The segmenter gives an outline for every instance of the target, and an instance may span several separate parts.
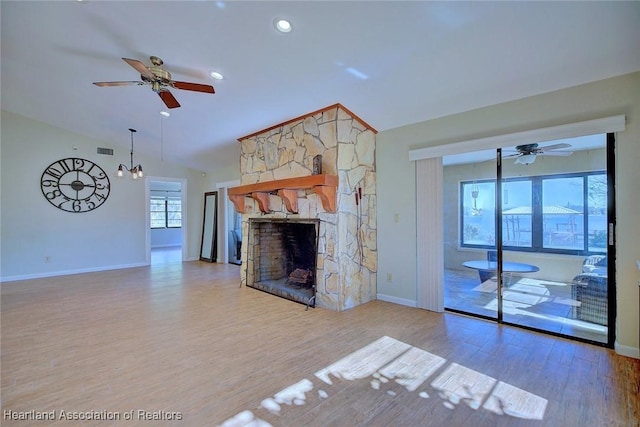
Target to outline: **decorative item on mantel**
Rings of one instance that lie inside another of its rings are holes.
[[[322,174],[322,156],[323,155],[319,154],[313,157],[313,175],[317,175]]]

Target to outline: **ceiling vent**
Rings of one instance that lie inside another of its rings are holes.
[[[97,154],[108,155],[114,155],[114,150],[110,148],[107,148],[97,147]]]

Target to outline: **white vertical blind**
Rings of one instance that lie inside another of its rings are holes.
[[[437,312],[444,312],[444,251],[443,244],[444,240],[443,231],[443,174],[442,157],[438,157],[416,161],[417,223],[417,303],[418,307]]]

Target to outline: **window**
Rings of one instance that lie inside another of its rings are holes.
[[[150,202],[150,224],[151,228],[181,228],[182,216],[181,200],[180,198],[152,196]]]
[[[493,247],[495,243],[495,180],[485,181],[461,182],[462,214],[461,228],[462,246]]]
[[[604,253],[607,249],[607,177],[604,171],[556,175],[510,178],[502,181],[502,228],[503,246],[510,250],[579,254],[592,253]],[[461,219],[460,224],[460,243],[462,247],[495,248],[496,196],[496,180],[491,180],[460,182]]]

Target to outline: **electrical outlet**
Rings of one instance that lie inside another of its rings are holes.
[[[393,217],[394,222],[397,223],[399,222],[399,214],[397,213],[395,213]]]
[[[387,282],[392,282],[392,275],[391,273],[387,273]]]

